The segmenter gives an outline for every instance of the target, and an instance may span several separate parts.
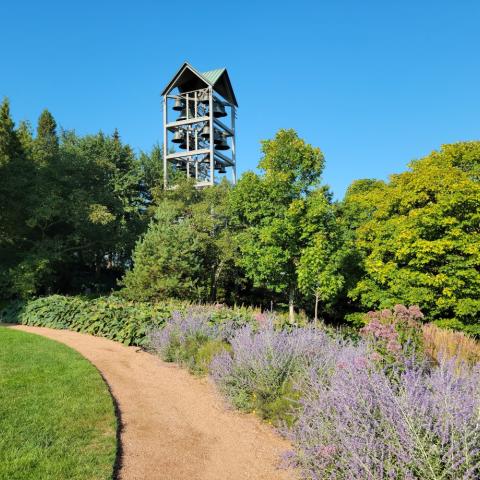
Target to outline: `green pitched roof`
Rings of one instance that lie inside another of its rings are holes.
[[[215,85],[215,84],[226,70],[226,68],[220,68],[222,69],[218,69],[207,71],[208,72],[203,72],[202,75],[211,85]]]
[[[170,82],[165,88],[162,93],[163,96],[176,87],[184,91],[192,90],[201,88],[201,85],[211,85],[215,91],[224,97],[229,102],[236,106],[238,106],[226,68],[216,69],[201,73],[196,70],[187,62],[185,62]]]

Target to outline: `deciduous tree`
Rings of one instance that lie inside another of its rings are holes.
[[[365,275],[351,292],[365,308],[385,308],[400,303],[420,306],[428,318],[453,322],[459,321],[473,331],[478,328],[478,320],[480,313],[480,186],[479,182],[480,142],[467,142],[446,146],[422,159],[411,163],[409,171],[391,177],[390,182],[383,187],[367,190],[361,201],[366,205],[375,205],[374,211],[357,230],[358,246],[364,254]]]
[[[263,287],[275,293],[281,293],[288,299],[290,318],[294,320],[294,307],[297,288],[297,269],[302,253],[304,239],[300,226],[308,198],[313,190],[319,186],[320,178],[324,165],[324,158],[320,149],[309,145],[292,130],[280,130],[273,139],[262,142],[263,156],[259,164],[262,175],[250,172],[242,176],[232,195],[232,205],[240,226],[236,239],[240,254],[236,261],[256,287]]]

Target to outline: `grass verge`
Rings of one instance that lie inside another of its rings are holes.
[[[35,335],[0,327],[0,480],[103,480],[112,478],[116,452],[116,421],[113,403],[107,387],[95,367],[74,350],[57,342]]]

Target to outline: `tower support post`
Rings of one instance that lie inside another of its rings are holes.
[[[168,170],[167,166],[168,144],[168,133],[167,128],[168,116],[167,112],[168,108],[168,99],[166,95],[163,98],[163,127],[164,125],[163,132],[163,165],[164,185],[164,189],[167,189],[168,185]]]

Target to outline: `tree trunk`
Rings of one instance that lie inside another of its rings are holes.
[[[210,289],[210,293],[209,298],[210,296],[210,302],[214,303],[216,300],[217,282],[217,278],[216,269],[214,266],[212,269],[211,280]]]
[[[289,293],[289,320],[292,325],[295,321],[294,301],[294,289],[292,288]]]
[[[96,253],[95,260],[95,277],[96,281],[99,281],[101,274],[101,257],[97,254]]]
[[[315,295],[315,302],[314,317],[314,321],[316,327],[318,320],[318,309],[319,297],[317,292]]]

